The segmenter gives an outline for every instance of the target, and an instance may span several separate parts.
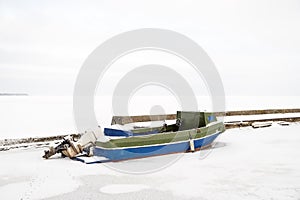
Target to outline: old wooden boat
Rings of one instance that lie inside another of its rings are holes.
[[[104,129],[105,135],[114,136],[122,136],[122,138],[112,139],[108,141],[104,142],[97,141],[95,144],[93,154],[98,157],[105,158],[103,161],[119,161],[133,159],[176,153],[195,151],[208,146],[225,130],[223,122],[217,120],[217,119],[213,113],[199,112],[191,112],[177,111],[177,117],[176,124],[166,125],[165,123],[162,127],[143,128],[126,131],[114,129]],[[101,162],[100,158],[99,162]]]

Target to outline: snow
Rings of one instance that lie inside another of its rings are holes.
[[[100,192],[110,194],[118,194],[125,193],[136,192],[142,190],[150,188],[148,187],[150,186],[139,184],[109,184],[111,185],[107,185],[101,188],[100,187]]]
[[[9,139],[33,137],[44,137],[49,136],[69,134],[76,133],[75,127],[73,122],[72,109],[72,98],[66,97],[41,97],[19,96],[20,97],[0,96],[0,118],[1,122],[0,129],[0,139]]]
[[[193,153],[169,155],[115,163],[95,164],[88,165],[65,158],[54,157],[48,160],[42,159],[44,144],[37,145],[25,144],[21,148],[0,152],[0,190],[1,198],[8,199],[186,199],[288,199],[300,199],[300,144],[299,123],[293,123],[289,126],[281,126],[274,122],[271,127],[258,129],[246,128],[228,130],[219,137],[214,148]],[[73,120],[72,103],[72,97],[2,97],[0,99],[0,139],[7,139],[33,137],[45,137],[49,136],[76,133],[76,127]],[[300,108],[299,97],[226,97],[226,110],[264,109],[281,108]],[[103,127],[109,127],[112,115],[111,106],[111,99],[101,98],[96,101],[95,110],[99,124]],[[151,109],[150,105],[143,104],[146,98],[148,102],[158,97],[146,97],[136,100],[130,108],[130,115],[148,114]],[[231,121],[262,118],[281,117],[299,117],[298,113],[290,114],[251,116],[240,116],[226,117],[224,121]],[[160,97],[165,113],[175,113],[178,108],[176,104],[171,104],[167,97]],[[197,103],[205,110],[210,110],[210,103],[203,99]]]
[[[300,199],[300,145],[299,123],[294,123],[289,126],[281,126],[275,124],[271,127],[258,129],[246,128],[228,130],[219,137],[213,149],[192,153],[178,154],[107,164],[94,164],[88,165],[65,158],[61,159],[57,157],[47,160],[42,159],[43,148],[10,150],[5,152],[0,152],[1,167],[0,174],[0,194],[5,199],[127,199],[238,199]],[[143,171],[143,167],[151,165],[155,167],[169,159],[175,160],[171,164],[152,171]],[[117,169],[128,169],[127,173],[122,173]],[[133,173],[130,169],[140,170],[139,174]]]

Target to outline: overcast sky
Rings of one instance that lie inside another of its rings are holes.
[[[142,28],[158,28],[169,29],[184,34],[202,46],[214,62],[222,78],[226,95],[284,95],[288,96],[295,95],[300,96],[300,0],[244,0],[211,0],[207,1],[195,0],[183,0],[119,1],[114,0],[104,1],[28,1],[0,0],[0,92],[20,92],[32,95],[72,95],[73,89],[77,74],[86,57],[100,44],[111,37],[126,31]]]

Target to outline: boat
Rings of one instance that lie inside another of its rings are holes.
[[[176,123],[168,125],[165,122],[162,126],[154,127],[140,127],[129,130],[124,130],[109,128],[104,128],[104,135],[109,137],[106,141],[100,141],[99,138],[100,138],[99,134],[103,135],[102,131],[92,131],[84,133],[78,140],[74,140],[72,137],[66,138],[59,144],[55,147],[50,147],[50,149],[45,151],[44,159],[47,159],[58,153],[83,162],[88,164],[95,163],[114,162],[163,155],[177,153],[192,152],[209,147],[218,136],[226,130],[223,122],[218,120],[214,114],[215,113],[201,112],[177,111],[176,118]]]
[[[119,136],[122,138],[111,139],[105,142],[96,141],[93,153],[94,156],[105,157],[107,161],[118,161],[148,157],[176,153],[180,153],[200,150],[201,148],[205,148],[212,144],[212,143],[225,129],[223,122],[217,120],[217,119],[213,113],[201,112],[196,112],[178,111],[177,114],[176,124],[169,125],[165,124],[160,127],[134,129],[132,130],[126,131],[115,129],[104,129],[104,134],[108,136]]]

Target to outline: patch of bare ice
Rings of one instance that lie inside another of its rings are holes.
[[[135,192],[147,189],[149,188],[149,186],[140,184],[110,184],[112,185],[107,185],[101,188],[100,187],[100,192],[108,194],[115,194],[128,193]]]

